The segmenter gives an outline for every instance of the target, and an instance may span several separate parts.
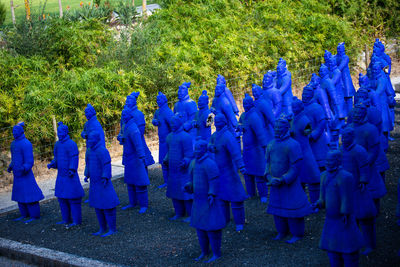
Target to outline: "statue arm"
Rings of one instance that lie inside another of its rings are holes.
[[[349,57],[346,55],[345,54],[342,58],[342,59],[339,65],[338,64],[338,68],[341,72],[349,63]]]
[[[232,108],[228,105],[223,105],[223,112],[227,119],[230,123],[232,125],[235,127],[237,126],[238,122],[235,114],[234,113]]]
[[[380,145],[380,141],[379,139],[380,137],[377,128],[374,126],[373,132],[372,130],[367,138],[368,146],[369,147],[368,156],[367,160],[369,165],[373,165],[376,161],[377,158],[379,154]]]
[[[226,138],[226,142],[225,144],[226,148],[231,156],[238,169],[242,168],[245,166],[241,153],[239,145],[233,135],[229,135],[230,138]]]
[[[102,147],[97,151],[99,159],[101,163],[102,168],[101,173],[101,178],[104,178],[111,179],[111,159],[110,155],[108,151],[105,147]]]
[[[139,130],[135,131],[131,131],[129,134],[129,138],[132,142],[134,145],[137,154],[140,159],[145,158],[145,155],[143,143],[141,138],[141,134],[140,134]]]
[[[69,148],[69,155],[70,159],[69,164],[69,170],[77,171],[79,163],[79,151],[76,143],[72,141],[71,144],[71,146]]]
[[[204,170],[207,175],[209,187],[208,190],[208,195],[217,195],[219,184],[219,170],[217,165],[214,160],[210,160],[208,166],[207,165],[205,170]]]
[[[295,141],[289,144],[291,147],[289,153],[288,151],[288,155],[290,163],[290,167],[286,173],[282,176],[282,180],[283,180],[285,184],[290,184],[294,182],[298,177],[299,169],[299,165],[301,161],[303,158],[302,151],[300,146],[298,142]]]
[[[23,156],[24,160],[23,165],[24,171],[27,172],[32,169],[32,168],[34,164],[33,149],[32,144],[28,141],[26,145],[24,146],[23,151]]]
[[[342,173],[342,175],[341,179],[339,183],[340,201],[340,213],[344,215],[347,215],[353,213],[353,202],[352,204],[353,191],[355,186],[354,184],[352,175],[349,173]]]

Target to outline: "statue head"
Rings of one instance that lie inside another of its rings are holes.
[[[349,148],[354,142],[354,138],[355,136],[353,127],[349,126],[347,126],[342,132],[342,143],[344,148]]]
[[[340,55],[344,55],[345,53],[345,42],[341,42],[343,43],[339,43],[337,47],[337,54]]]
[[[184,115],[178,112],[179,113],[174,114],[171,119],[171,127],[173,132],[177,132],[179,130],[183,127],[184,119]]]
[[[304,104],[308,104],[308,103],[312,102],[314,95],[314,90],[310,85],[309,87],[308,85],[304,87],[302,93],[302,101]]]
[[[284,115],[282,115],[275,121],[274,128],[274,136],[276,140],[283,140],[290,136],[289,135],[290,124],[289,122]]]
[[[328,154],[327,152],[326,164],[326,168],[328,172],[334,172],[340,168],[342,159],[341,153],[339,150],[335,149],[333,150],[329,150]]]
[[[315,89],[319,87],[321,78],[315,73],[312,73],[311,82],[310,80],[310,85]]]
[[[168,102],[167,97],[162,92],[158,92],[157,99],[156,97],[157,104],[160,108],[161,107],[166,103]]]
[[[87,104],[87,107],[85,109],[85,115],[87,119],[88,120],[92,118],[92,117],[96,115],[96,112],[94,108],[91,104]]]
[[[292,104],[292,110],[294,114],[294,115],[298,115],[300,113],[304,110],[304,106],[303,102],[296,97],[293,97]]]
[[[138,92],[133,92],[129,95],[127,96],[126,101],[126,105],[128,108],[132,108],[136,106],[137,104],[137,98],[138,98],[140,94],[139,90]]]
[[[278,64],[277,67],[277,75],[278,77],[282,77],[285,76],[286,72],[286,66],[282,64]]]
[[[202,93],[198,99],[198,108],[200,109],[204,109],[208,108],[209,100],[209,98],[207,94],[207,90],[203,90]]]
[[[63,124],[64,123],[60,121],[59,123],[58,121],[57,133],[58,139],[61,141],[65,139],[68,135],[69,134],[69,130],[67,125]]]
[[[370,105],[369,93],[368,90],[365,88],[361,88],[355,93],[354,98],[354,103],[357,104],[361,103],[367,106],[368,108]]]
[[[131,109],[127,108],[124,108],[121,115],[122,120],[124,124],[128,123],[133,116],[132,113]]]
[[[207,152],[208,142],[207,142],[199,137],[197,138],[200,138],[195,141],[194,151],[194,155],[196,159],[199,159],[204,156]]]
[[[226,81],[224,77],[225,76],[223,76],[219,74],[218,75],[216,81],[217,84],[222,84],[226,86]]]
[[[369,79],[367,75],[363,75],[362,73],[359,73],[359,84],[360,88],[364,88],[368,89],[370,85],[370,83]]]
[[[100,133],[97,131],[93,131],[89,133],[87,141],[87,144],[89,148],[94,148],[100,141]]]
[[[224,93],[225,91],[226,86],[223,84],[217,84],[215,88],[215,97],[218,97]]]
[[[357,103],[353,109],[353,119],[354,123],[358,124],[362,124],[364,122],[367,115],[367,108],[364,104],[360,104],[360,102],[358,105]]]
[[[271,88],[271,86],[273,83],[273,73],[272,71],[268,71],[265,75],[264,73],[262,85],[263,86],[263,90],[267,90]],[[254,91],[253,94],[254,96]]]
[[[377,78],[380,77],[380,76],[382,72],[382,70],[380,62],[376,62],[372,64],[372,73],[373,77]]]
[[[336,69],[337,67],[337,60],[335,56],[331,56],[328,62],[328,65],[329,71],[332,71]]]
[[[321,64],[319,71],[319,76],[322,78],[324,78],[329,75],[329,71],[328,67],[324,64]]]
[[[185,100],[188,96],[188,87],[186,85],[182,84],[183,85],[179,86],[178,91],[178,100],[181,101]]]
[[[253,95],[256,100],[260,98],[261,97],[263,92],[261,87],[255,84],[252,84],[252,93]]]
[[[282,58],[280,58],[278,62],[278,65],[281,65],[286,68],[287,66],[286,60]]]
[[[325,50],[324,56],[325,64],[328,64],[329,61],[332,56],[332,54],[327,50]]]
[[[220,113],[217,113],[214,119],[214,124],[216,128],[217,131],[221,130],[221,129],[227,125],[227,120],[224,114]]]
[[[385,48],[382,42],[377,38],[374,44],[373,49],[373,53],[377,56],[381,56],[383,53],[385,49]]]
[[[252,97],[248,94],[246,93],[244,98],[243,101],[243,107],[245,111],[246,112],[250,111],[254,106],[254,102]]]
[[[24,134],[24,130],[25,124],[24,122],[21,122],[17,124],[13,127],[12,132],[14,139],[18,139],[20,137]]]

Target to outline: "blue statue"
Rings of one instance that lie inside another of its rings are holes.
[[[341,167],[341,153],[337,150],[330,150],[327,155],[326,170],[321,176],[321,191],[319,201],[314,205],[320,208],[325,207],[326,211],[326,217],[320,241],[320,248],[327,251],[331,266],[358,266],[359,252],[362,246],[363,242],[361,234],[359,230],[355,219],[353,206],[354,182],[352,175]]]
[[[40,218],[40,208],[39,201],[43,199],[44,197],[41,190],[37,184],[32,169],[34,162],[32,143],[25,137],[24,128],[25,124],[23,122],[14,126],[12,131],[14,140],[11,144],[11,162],[7,170],[9,173],[13,172],[13,177],[12,200],[17,202],[22,216],[14,220],[17,221],[30,217],[31,218],[24,222],[27,223]]]
[[[312,150],[310,144],[310,139],[312,139],[312,134],[314,129],[311,126],[311,122],[308,117],[306,112],[304,110],[304,106],[302,101],[298,99],[294,99],[292,103],[292,108],[294,115],[291,128],[291,134],[293,139],[299,143],[302,151],[303,159],[299,163],[299,177],[302,184],[307,184],[310,198],[310,202],[313,203],[317,201],[319,197],[320,183],[320,174],[319,167],[315,158]]]
[[[49,169],[53,168],[58,170],[55,187],[55,195],[58,199],[62,217],[62,221],[56,224],[69,224],[69,227],[81,224],[82,222],[81,203],[85,193],[82,186],[77,172],[79,159],[79,151],[76,143],[70,138],[69,133],[68,126],[63,124],[63,123],[59,121],[57,130],[58,140],[54,147],[54,159],[47,166]]]
[[[247,93],[243,101],[243,105],[245,112],[241,114],[239,122],[240,127],[243,133],[242,142],[243,140],[243,158],[246,170],[246,174],[244,175],[247,192],[250,197],[256,196],[255,184],[257,184],[257,188],[261,199],[261,203],[267,203],[268,189],[264,176],[266,162],[265,161],[265,154],[266,148],[271,138],[267,138],[263,120],[260,113],[257,109],[253,100]]]
[[[100,228],[98,232],[92,234],[94,235],[100,235],[103,237],[111,235],[116,232],[116,206],[120,204],[111,180],[112,175],[111,172],[111,160],[110,155],[106,147],[102,144],[101,135],[98,131],[93,131],[88,134],[87,141],[88,146],[87,153],[87,157],[85,171],[85,183],[90,179],[89,196],[89,203],[91,207],[95,208],[96,213]],[[107,233],[107,224],[110,230]]]
[[[287,70],[286,65],[286,61],[282,60],[281,58],[277,66],[277,81],[276,88],[280,91],[282,98],[282,112],[289,115],[292,114],[292,97],[293,99],[292,89],[291,84],[292,86],[291,73]]]
[[[225,116],[229,130],[233,133],[234,133],[238,123],[234,110],[228,98],[224,94],[226,87],[224,84],[217,84],[215,88],[215,92],[214,97],[212,103],[212,111],[215,115],[219,113]]]
[[[282,97],[279,90],[277,90],[274,86],[274,80],[273,73],[272,71],[268,71],[263,77],[262,87],[263,91],[263,96],[272,106],[272,111],[275,118],[277,118],[280,116],[282,109]]]
[[[83,132],[82,130],[81,137],[86,140],[86,147],[88,147],[87,143],[87,139],[90,133],[94,131],[95,131],[99,132],[100,136],[100,140],[105,147],[105,140],[103,128],[97,118],[95,109],[94,108],[91,104],[87,104],[87,106],[85,109],[85,115],[87,119],[87,122],[85,122]]]
[[[312,213],[312,209],[309,203],[301,185],[299,177],[300,163],[303,157],[301,147],[299,143],[290,137],[290,123],[284,116],[275,121],[274,131],[275,139],[268,144],[266,155],[266,175],[268,180],[271,185],[270,197],[267,212],[273,215],[275,224],[278,234],[274,239],[281,240],[286,237],[289,231],[292,235],[291,239],[286,242],[293,243],[301,239],[304,235],[304,217]]]
[[[123,209],[134,207],[139,203],[140,208],[139,213],[146,213],[148,206],[148,196],[147,187],[150,183],[145,164],[145,152],[144,145],[142,142],[141,134],[133,118],[132,113],[129,108],[125,108],[122,112],[121,116],[123,121],[124,127],[122,139],[123,151],[123,157],[122,164],[125,166],[124,171],[124,181],[127,185],[129,200],[130,204],[122,208]]]
[[[381,112],[375,107],[371,105],[371,100],[369,96],[370,95],[366,89],[360,88],[356,93],[353,101],[357,104],[362,104],[366,106],[367,110],[367,118],[368,122],[375,126],[378,130],[380,138],[380,149],[378,157],[376,160],[376,166],[377,170],[385,182],[385,172],[390,168],[389,163],[387,159],[385,151],[387,150],[388,146],[387,138],[384,135],[382,131],[382,119]],[[352,120],[352,117],[349,116],[348,120],[349,124]]]
[[[387,89],[388,84],[386,79],[381,68],[381,63],[377,62],[372,65],[372,74],[374,82],[375,93],[376,93],[378,99],[378,103],[377,107],[382,115],[382,131],[386,138],[388,136],[390,131],[393,130],[393,126],[391,120],[390,107],[389,109],[388,99],[390,95]]]
[[[331,55],[330,52],[326,51],[325,54],[327,54],[327,58],[328,62],[327,62],[331,80],[335,87],[336,96],[338,107],[337,105],[338,109],[337,118],[341,121],[343,121],[345,117],[347,117],[348,110],[346,108],[344,97],[344,89],[342,79],[342,74],[340,70],[338,69],[336,61],[336,57]]]
[[[137,98],[139,97],[140,93],[141,92],[132,92],[131,95],[128,95],[126,100],[126,104],[125,106],[131,111],[133,119],[139,130],[141,134],[142,143],[144,147],[145,155],[145,163],[146,167],[151,165],[155,163],[155,162],[149,149],[147,145],[144,137],[146,124],[144,114],[138,109],[137,102]],[[121,118],[121,130],[120,135],[122,138],[123,134],[123,132],[124,126],[123,121]]]
[[[159,109],[157,109],[154,115],[152,122],[153,125],[158,127],[159,147],[159,163],[161,163],[164,182],[164,184],[160,185],[159,188],[163,188],[163,187],[167,186],[168,176],[168,170],[167,166],[163,162],[164,157],[167,153],[167,142],[166,142],[168,134],[172,131],[171,122],[173,114],[172,110],[169,108],[167,98],[162,92],[159,92],[157,96],[157,102]]]
[[[357,104],[354,108],[353,113],[353,123],[349,127],[354,127],[355,139],[355,143],[362,146],[367,151],[368,155],[367,161],[368,161],[370,178],[367,187],[371,193],[371,195],[374,200],[378,212],[379,214],[379,199],[383,197],[386,193],[386,189],[382,178],[378,172],[376,165],[376,161],[379,155],[381,147],[380,146],[380,138],[379,133],[377,128],[367,121],[367,109],[365,105],[361,104]]]
[[[179,85],[178,94],[178,101],[174,106],[174,110],[173,108],[174,113],[181,113],[182,116],[184,116],[184,124],[183,126],[184,130],[188,132],[192,137],[192,142],[195,140],[197,133],[196,129],[192,127],[192,122],[194,118],[197,111],[197,107],[196,102],[189,97],[188,90],[191,84],[190,82],[186,82],[188,83],[183,83],[180,87]]]
[[[319,104],[323,109],[327,120],[330,121],[334,118],[329,102],[328,94],[325,90],[321,88],[320,83],[321,83],[321,79],[317,74],[313,73],[312,76],[309,86],[311,86],[314,90],[314,98],[315,102]]]
[[[225,89],[223,94],[226,96],[230,103],[232,107],[234,113],[237,115],[239,114],[239,110],[237,106],[236,102],[231,91],[230,90],[226,85],[227,85],[226,82],[225,77],[219,74],[217,77],[217,81],[216,82],[217,84],[221,84],[225,85]]]
[[[189,193],[193,193],[193,202],[191,220],[190,225],[196,229],[201,249],[201,255],[194,260],[199,261],[205,258],[209,253],[210,244],[213,255],[206,263],[212,262],[221,257],[221,246],[222,230],[226,225],[226,221],[222,204],[219,198],[218,190],[219,188],[219,170],[215,161],[211,159],[207,151],[207,141],[199,139],[195,144],[195,149],[194,153],[195,157],[192,161],[190,167],[190,180],[185,186],[185,190]]]
[[[336,61],[337,66],[341,73],[342,77],[342,81],[344,92],[344,99],[347,112],[351,110],[353,106],[352,99],[355,93],[355,89],[351,78],[349,66],[349,58],[346,54],[345,49],[345,43],[344,42],[338,44],[337,49]]]
[[[245,219],[244,200],[248,198],[237,171],[239,169],[242,174],[246,173],[245,165],[241,156],[240,148],[232,132],[228,129],[226,117],[222,113],[217,113],[214,123],[217,131],[211,135],[209,147],[211,153],[214,153],[215,157],[215,161],[219,167],[220,171],[220,180],[218,194],[219,197],[223,202],[225,210],[225,217],[228,222],[230,219],[230,203],[232,206],[233,217],[236,225],[236,231],[240,231],[243,230]]]
[[[190,179],[188,168],[189,164],[193,157],[193,147],[192,138],[190,134],[184,131],[183,127],[186,119],[185,114],[177,113],[172,117],[171,122],[172,132],[167,137],[167,153],[163,161],[163,163],[167,165],[168,169],[168,176],[166,197],[171,198],[175,211],[175,216],[169,219],[176,220],[184,216],[185,212],[189,216],[183,221],[190,222],[190,218],[192,206],[192,200],[193,196],[184,191],[184,186]]]
[[[210,110],[208,105],[209,103],[209,98],[205,89],[202,93],[198,100],[198,106],[199,110],[197,111],[194,119],[192,123],[193,127],[197,129],[197,136],[199,136],[204,140],[209,141],[209,140],[211,136],[211,126],[213,121],[214,115]]]
[[[368,255],[376,246],[376,240],[375,217],[377,213],[372,197],[367,187],[369,180],[369,166],[367,161],[368,155],[366,150],[361,146],[355,143],[354,139],[355,139],[354,129],[351,127],[346,127],[343,132],[342,137],[342,162],[344,170],[352,174],[354,187],[352,191],[354,198],[354,215],[361,227],[366,247],[366,249],[361,253]]]
[[[303,88],[302,97],[302,101],[304,105],[304,111],[310,122],[311,127],[311,131],[309,137],[309,142],[314,156],[319,168],[320,172],[325,171],[325,163],[326,157],[328,150],[328,137],[326,132],[327,126],[327,118],[324,116],[326,115],[321,106],[316,101],[314,94],[314,89],[308,86]]]
[[[272,140],[273,138],[273,127],[275,119],[270,102],[265,99],[262,95],[262,89],[259,85],[253,84],[252,88],[252,92],[255,100],[254,101],[254,105],[256,109],[259,114],[264,126],[263,127],[266,134],[266,137],[268,141]]]

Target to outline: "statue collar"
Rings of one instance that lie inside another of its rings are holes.
[[[208,156],[208,152],[206,152],[203,156],[198,159],[195,159],[197,160],[195,161],[200,163],[204,161]]]
[[[70,137],[71,136],[67,135],[61,140],[62,139],[58,140],[62,143],[64,143],[70,139]]]
[[[14,139],[17,141],[24,139],[25,139],[25,134],[24,133],[20,135],[20,136]]]
[[[353,143],[348,146],[344,146],[343,144],[343,149],[346,151],[351,151],[355,146],[356,144],[353,140]]]
[[[189,100],[189,98],[190,98],[188,94],[186,95],[181,99],[178,100],[181,102],[183,102]]]

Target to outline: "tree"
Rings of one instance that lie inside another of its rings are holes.
[[[60,17],[61,19],[63,17],[63,13],[62,4],[61,0],[58,0],[59,7],[59,11]]]
[[[14,5],[13,0],[10,0],[10,4],[11,14],[13,25],[17,24],[16,23],[15,16]]]

